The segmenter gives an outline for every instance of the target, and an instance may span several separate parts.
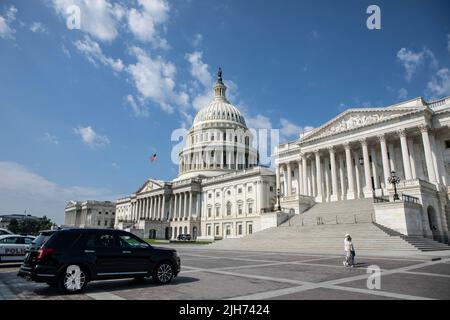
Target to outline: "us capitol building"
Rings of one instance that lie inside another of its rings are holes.
[[[214,97],[210,104],[199,111],[194,120],[185,140],[186,144],[179,155],[179,175],[171,182],[149,179],[134,193],[127,197],[118,200],[116,206],[116,228],[126,229],[147,238],[175,239],[179,234],[188,234],[197,239],[209,239],[241,237],[271,226],[276,226],[278,214],[274,212],[276,196],[275,174],[273,170],[258,165],[259,155],[253,146],[253,138],[240,111],[227,100],[226,95],[227,88],[223,82],[220,68],[214,89]]]
[[[301,225],[306,223],[310,211],[327,203],[347,203],[356,211],[361,204],[371,207],[369,220],[405,235],[423,236],[448,243],[450,219],[449,195],[450,167],[450,98],[427,102],[421,97],[382,108],[349,109],[323,125],[300,135],[296,140],[280,145],[273,151],[276,164],[274,170],[259,165],[258,152],[252,146],[253,138],[241,113],[226,98],[226,89],[220,69],[214,89],[214,97],[210,104],[199,111],[185,140],[186,144],[179,154],[179,175],[172,181],[149,179],[134,193],[116,202],[115,227],[132,231],[144,237],[174,239],[180,234],[189,234],[198,239],[239,238],[261,230],[277,226],[301,216]],[[322,224],[322,216],[314,216],[314,224]],[[346,213],[336,212],[336,224]]]

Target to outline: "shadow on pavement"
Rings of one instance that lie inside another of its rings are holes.
[[[81,294],[85,294],[103,292],[111,292],[123,290],[136,289],[158,287],[175,286],[181,284],[195,282],[200,280],[197,278],[183,276],[179,276],[174,279],[170,284],[164,285],[155,284],[151,279],[144,279],[140,280],[132,279],[107,280],[90,282],[85,289]],[[47,287],[34,289],[33,292],[39,295],[46,296],[60,296],[64,294],[55,287]]]

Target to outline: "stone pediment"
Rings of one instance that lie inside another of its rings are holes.
[[[137,190],[136,194],[148,192],[150,191],[159,189],[163,187],[163,183],[160,181],[149,179]]]
[[[316,129],[303,139],[305,141],[312,140],[341,133],[347,131],[391,120],[402,116],[420,111],[422,109],[416,108],[398,108],[394,109],[378,108],[366,108],[362,109],[350,109],[346,111],[320,127]]]

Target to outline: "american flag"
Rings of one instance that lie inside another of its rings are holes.
[[[149,158],[150,162],[154,162],[156,160],[157,156],[157,154],[155,153]]]

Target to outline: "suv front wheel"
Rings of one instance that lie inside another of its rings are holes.
[[[152,278],[156,283],[161,284],[166,284],[170,283],[174,276],[174,269],[171,263],[167,262],[168,261],[163,261],[158,264],[154,270],[152,276]]]
[[[59,278],[58,284],[60,289],[66,293],[75,294],[81,292],[86,286],[88,281],[88,277],[86,273],[83,268],[78,265],[69,265],[62,274]]]

